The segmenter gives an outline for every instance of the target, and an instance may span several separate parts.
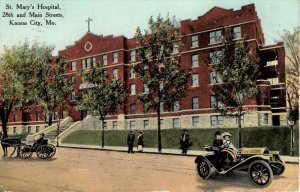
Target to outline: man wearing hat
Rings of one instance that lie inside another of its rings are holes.
[[[135,134],[134,134],[132,129],[130,129],[130,133],[129,131],[127,139],[128,149],[128,153],[133,153],[133,146],[134,144]]]
[[[187,154],[187,150],[189,143],[189,134],[187,129],[184,129],[180,139],[181,143],[182,150],[182,154],[186,155]]]
[[[223,139],[223,147],[228,148],[229,148],[233,149],[237,151],[237,150],[232,143],[230,139],[232,135],[230,133],[226,132],[224,132],[224,134],[223,132],[221,136]]]

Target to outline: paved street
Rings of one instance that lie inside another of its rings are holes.
[[[148,154],[141,153],[129,154],[121,152],[81,149],[58,148],[57,154],[52,159],[44,160],[38,159],[34,153],[32,158],[26,160],[14,158],[0,158],[0,191],[26,192],[45,191],[55,192],[80,191],[99,191],[110,192],[114,191],[129,192],[183,192],[187,191],[191,192],[208,191],[262,191],[251,184],[246,173],[236,172],[229,176],[215,176],[209,180],[205,180],[199,179],[196,173],[194,161],[195,157],[170,155]],[[265,191],[298,191],[298,164],[287,164],[286,172],[281,176],[274,177],[272,184],[262,190]]]

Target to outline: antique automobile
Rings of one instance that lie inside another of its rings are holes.
[[[248,172],[250,178],[253,184],[260,187],[265,187],[269,185],[272,181],[274,175],[280,175],[284,172],[285,168],[284,162],[280,159],[279,152],[275,151],[269,151],[266,147],[258,148],[243,148],[237,151],[230,148],[221,149],[217,147],[207,145],[203,148],[209,152],[205,155],[197,156],[195,162],[197,165],[197,171],[200,177],[204,179],[208,179],[211,175],[214,169],[217,174],[225,175],[235,170],[238,171],[244,171]]]

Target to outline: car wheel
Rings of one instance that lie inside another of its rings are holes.
[[[251,163],[248,170],[249,175],[252,182],[254,184],[257,186],[261,187],[265,187],[269,185],[272,181],[273,177],[273,172],[271,168],[268,163],[262,160],[256,160]]]
[[[208,179],[210,177],[211,173],[211,167],[207,160],[203,159],[201,159],[197,164],[197,171],[200,177],[204,179]]]
[[[272,162],[270,165],[274,175],[281,175],[285,170],[285,165],[283,163],[279,162]]]

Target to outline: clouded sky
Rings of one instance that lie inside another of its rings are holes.
[[[142,29],[147,29],[147,23],[151,15],[156,16],[160,14],[165,17],[168,13],[171,16],[175,15],[178,20],[195,19],[208,11],[215,6],[230,9],[238,10],[244,5],[254,3],[261,22],[266,41],[266,44],[273,44],[275,39],[279,39],[278,33],[282,33],[285,29],[291,31],[299,25],[299,9],[300,4],[298,0],[60,0],[0,0],[0,8],[1,12],[0,23],[0,51],[6,46],[11,46],[27,39],[30,41],[37,40],[41,42],[45,41],[48,44],[54,44],[56,48],[53,54],[56,55],[58,50],[62,50],[68,45],[72,45],[77,40],[81,38],[87,31],[87,22],[84,21],[89,17],[92,17],[91,28],[91,32],[98,34],[119,36],[123,35],[129,38],[133,37],[136,29],[139,25]],[[62,14],[63,17],[45,17],[47,12],[51,14]],[[43,17],[29,17],[29,12],[34,12],[37,15],[42,13]],[[46,20],[50,19],[57,25],[46,25]],[[14,25],[14,22],[27,22],[27,25]],[[60,10],[52,9],[59,3]],[[24,15],[24,12],[26,17],[17,17],[17,14]],[[42,26],[37,26],[38,22],[41,22]],[[40,6],[38,10],[38,3]]]

